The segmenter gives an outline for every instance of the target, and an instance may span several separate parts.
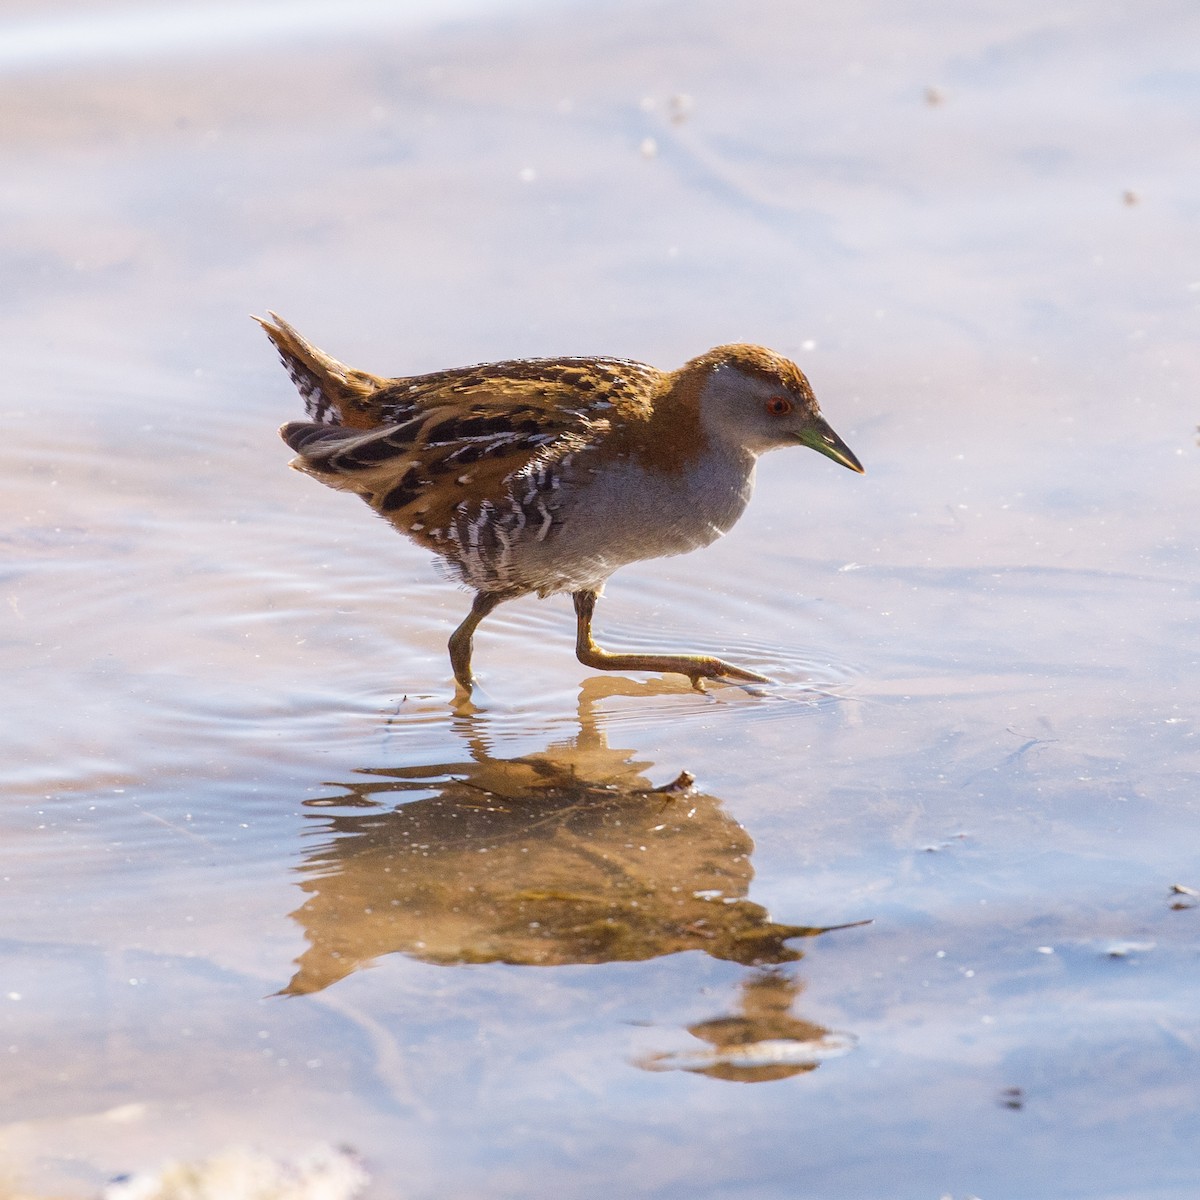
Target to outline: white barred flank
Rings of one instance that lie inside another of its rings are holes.
[[[453,549],[452,561],[464,583],[479,590],[494,590],[512,587],[531,587],[532,583],[522,577],[519,561],[522,545],[530,540],[541,544],[555,528],[557,509],[557,493],[560,486],[559,464],[544,461],[531,464],[508,479],[503,499],[477,502],[463,500],[456,507],[447,534]]]

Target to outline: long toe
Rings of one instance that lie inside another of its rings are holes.
[[[693,678],[694,682],[700,679],[723,680],[734,682],[770,684],[776,682],[770,678],[715,658],[702,660],[696,665],[701,668]]]

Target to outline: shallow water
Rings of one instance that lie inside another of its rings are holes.
[[[194,9],[10,5],[0,20],[3,408],[3,687],[0,1176],[31,1195],[91,1196],[113,1174],[246,1143],[286,1156],[318,1140],[355,1146],[374,1175],[371,1196],[1186,1198],[1200,1191],[1200,907],[1200,833],[1198,478],[1200,18],[1193,5],[853,5],[834,13],[779,5],[613,3],[457,6],[451,14],[361,4],[342,26],[268,4],[195,35]],[[706,552],[632,567],[613,578],[596,617],[601,644],[714,651],[780,682],[694,694],[681,680],[594,676],[576,664],[568,600],[504,605],[477,636],[478,708],[455,708],[444,641],[468,601],[359,503],[289,471],[273,429],[300,405],[248,312],[272,308],[356,366],[410,372],[521,354],[613,353],[672,366],[718,342],[754,338],[797,357],[868,474],[860,479],[811,453],[768,456],[748,515]]]

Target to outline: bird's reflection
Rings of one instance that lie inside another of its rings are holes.
[[[689,949],[746,965],[783,964],[802,957],[789,941],[827,932],[822,928],[774,923],[764,908],[748,899],[753,844],[747,832],[684,772],[667,785],[654,787],[630,750],[610,748],[593,715],[595,700],[613,691],[610,680],[600,689],[583,691],[578,735],[533,754],[507,759],[491,754],[481,714],[459,713],[459,728],[471,756],[455,763],[364,769],[335,796],[307,802],[324,835],[301,867],[307,901],[294,913],[310,943],[284,993],[316,993],[389,952],[441,964],[498,962],[538,966],[644,960]],[[746,987],[745,1016],[695,1026],[692,1032],[715,1048],[732,1020],[762,1024],[772,1012],[780,1030],[769,1037],[811,1040],[823,1032],[787,1016],[792,996],[786,976],[759,975]]]

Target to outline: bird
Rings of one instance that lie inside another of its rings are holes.
[[[806,445],[856,473],[865,468],[822,416],[809,381],[799,367],[780,354],[753,344],[722,344],[669,373],[630,359],[592,356],[512,359],[409,376],[383,377],[346,366],[309,343],[287,322],[272,312],[259,321],[304,400],[307,419],[284,423],[278,433],[296,456],[289,465],[334,489],[356,493],[399,532],[437,555],[448,577],[475,592],[470,610],[448,640],[450,661],[457,687],[471,694],[473,638],[479,623],[501,603],[521,596],[571,593],[576,617],[576,656],[593,669],[684,674],[699,691],[706,681],[770,684],[769,678],[710,655],[609,651],[596,644],[592,630],[594,610],[608,576],[628,563],[688,552],[710,544],[734,526],[751,498],[757,457],[776,448]]]

